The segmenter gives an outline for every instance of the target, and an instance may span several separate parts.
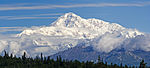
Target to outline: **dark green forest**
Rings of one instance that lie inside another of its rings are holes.
[[[119,64],[119,65],[111,63],[111,64],[106,63],[108,62],[103,62],[103,61],[100,57],[99,55],[97,61],[99,62],[90,62],[92,61],[81,62],[77,60],[72,60],[62,59],[59,55],[56,60],[50,58],[50,56],[46,57],[43,57],[43,56],[42,52],[41,55],[36,57],[37,58],[27,57],[26,58],[26,53],[23,53],[25,54],[21,57],[18,57],[14,56],[11,54],[9,55],[5,50],[4,52],[4,56],[0,56],[0,68],[149,68],[147,67],[146,66],[146,64],[143,59],[139,64],[139,66],[132,66],[122,65],[122,63]]]

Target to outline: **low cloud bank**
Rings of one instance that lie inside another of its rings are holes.
[[[48,56],[56,53],[60,51],[63,51],[67,49],[75,46],[75,44],[76,46],[79,40],[75,39],[67,39],[59,37],[53,37],[40,35],[28,36],[25,35],[21,37],[11,37],[13,36],[9,37],[4,35],[0,35],[0,37],[4,37],[2,38],[0,38],[0,54],[2,55],[4,50],[6,50],[6,51],[15,55],[19,56],[23,55],[24,52],[28,53],[27,54],[27,56],[31,56],[34,57],[38,55],[40,55],[40,53],[42,53],[46,56]]]
[[[120,34],[116,33],[110,34],[112,33],[105,33],[104,35],[94,39],[91,43],[91,44],[95,50],[102,52],[109,52],[116,48],[120,47],[123,42],[125,39],[124,37],[120,36]]]
[[[119,35],[121,34],[115,33],[111,34],[113,33],[107,33],[102,36],[95,38],[91,43],[92,47],[93,45],[94,50],[96,50],[102,52],[106,52],[106,53],[110,52],[115,49],[117,48],[118,49],[124,48],[125,50],[130,51],[139,50],[150,51],[150,34],[139,35],[133,38],[125,38],[121,36]]]
[[[30,35],[22,35],[24,36],[17,37],[13,35],[0,35],[0,52],[1,56],[4,50],[8,51],[8,52],[18,56],[24,55],[23,54],[25,51],[27,54],[27,56],[31,56],[34,57],[38,55],[40,55],[40,53],[42,53],[46,56],[48,56],[57,53],[61,51],[63,51],[69,48],[75,47],[77,44],[81,43],[85,43],[92,46],[94,50],[96,50],[100,52],[104,52],[108,53],[117,48],[124,48],[126,50],[130,51],[139,50],[150,51],[150,34],[139,35],[133,38],[127,38],[123,36],[118,32],[111,33],[107,32],[103,35],[90,40],[77,39],[71,38],[58,37],[54,36],[46,36],[38,34]],[[33,27],[30,29],[38,29],[41,27]],[[88,42],[89,41],[91,42]]]
[[[150,51],[150,34],[144,34],[146,35],[141,35],[134,37],[136,38],[127,39],[124,43],[124,48],[127,50],[139,50]]]

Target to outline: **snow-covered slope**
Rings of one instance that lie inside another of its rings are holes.
[[[120,25],[119,24],[106,22],[101,20],[92,18],[93,19],[84,19],[79,16],[76,15],[76,14],[69,12],[71,13],[66,13],[66,14],[60,17],[54,22],[49,26],[45,27],[43,27],[36,29],[28,29],[23,31],[22,33],[18,34],[18,36],[26,35],[30,35],[39,34],[49,36],[60,36],[79,39],[92,39],[98,36],[102,35],[106,33],[111,33],[118,32],[123,36],[126,38],[130,38],[134,37],[138,35],[140,35],[144,34],[136,30],[132,29],[128,29]]]

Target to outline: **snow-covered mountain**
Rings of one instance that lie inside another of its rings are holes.
[[[139,50],[150,51],[150,35],[148,35],[135,29],[132,29],[126,28],[120,25],[119,24],[106,22],[102,20],[92,18],[90,19],[85,19],[75,14],[70,12],[65,14],[60,17],[54,22],[47,26],[38,27],[34,27],[28,28],[24,30],[20,33],[12,37],[10,37],[4,36],[8,38],[6,38],[0,39],[0,54],[2,54],[4,49],[10,53],[12,53],[19,56],[23,54],[23,52],[26,52],[28,56],[30,56],[34,57],[39,54],[42,53],[46,56],[52,55],[68,49],[71,48],[73,48],[77,46],[91,46],[95,51],[108,53],[114,50],[115,49],[122,49],[122,48],[129,51]]]
[[[117,32],[121,34],[120,35],[126,38],[130,38],[134,37],[138,35],[142,35],[143,33],[138,31],[134,29],[128,29],[120,25],[119,24],[106,22],[102,20],[91,18],[93,19],[87,19],[81,18],[81,17],[76,15],[76,14],[69,12],[71,13],[67,13],[60,17],[54,22],[51,24],[50,25],[50,26],[38,28],[39,29],[28,29],[23,31],[22,33],[18,34],[18,36],[26,35],[30,35],[39,34],[49,36],[60,36],[72,38],[81,39],[92,39],[98,36],[101,36],[105,34],[106,33],[113,33]]]

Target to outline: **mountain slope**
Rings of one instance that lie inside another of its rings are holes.
[[[149,62],[150,58],[149,59],[150,55],[150,52],[143,51],[141,50],[131,51],[127,51],[123,49],[117,49],[112,51],[108,53],[100,52],[93,50],[94,49],[90,46],[84,47],[86,46],[76,46],[76,47],[60,52],[53,55],[50,57],[56,59],[57,56],[61,56],[64,59],[74,60],[77,59],[75,60],[86,61],[92,61],[97,62],[98,56],[102,57],[101,58],[101,60],[108,62],[110,65],[111,61],[114,65],[115,63],[117,64],[121,64],[121,62],[124,66],[126,64],[129,65],[139,65],[140,62],[143,58],[148,64],[149,66],[150,64],[150,60]]]

